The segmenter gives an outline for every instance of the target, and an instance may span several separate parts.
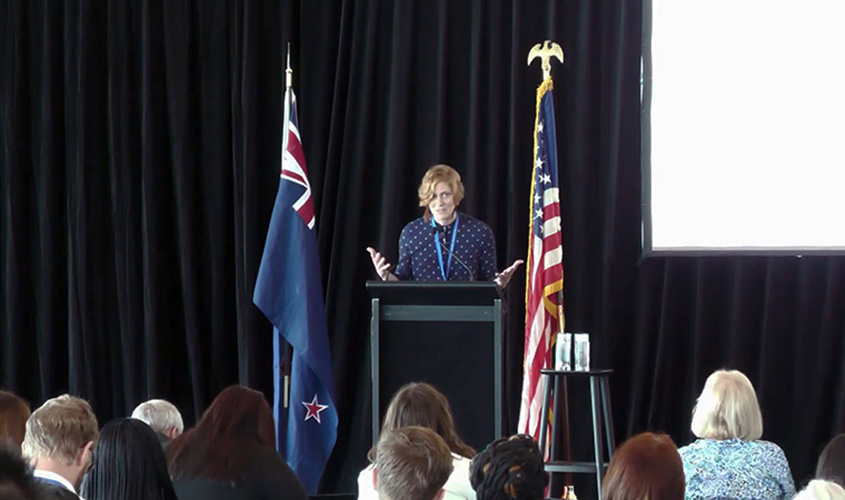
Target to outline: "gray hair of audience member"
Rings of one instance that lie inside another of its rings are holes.
[[[26,434],[22,446],[23,454],[28,458],[47,458],[63,461],[68,464],[72,463],[88,443],[96,444],[98,437],[98,425],[96,417],[89,403],[83,399],[65,394],[48,400],[32,413],[26,424]]]
[[[823,480],[815,479],[810,481],[806,487],[793,497],[793,500],[845,500],[845,489],[841,486],[834,482]]]
[[[442,437],[430,429],[418,426],[411,426],[383,432],[376,447],[375,463],[377,488],[381,500],[431,500],[439,497],[443,486],[453,471],[452,456],[450,449]]]
[[[132,412],[131,417],[142,421],[149,425],[153,430],[170,438],[175,438],[183,432],[184,426],[182,416],[176,407],[168,401],[161,399],[152,399],[137,406]],[[170,435],[173,429],[177,431],[175,436]]]
[[[754,441],[762,436],[763,428],[762,417],[755,390],[749,379],[738,370],[718,370],[709,376],[694,408],[691,427],[693,434],[700,438],[722,440],[738,438],[744,441]]]
[[[816,469],[816,479],[821,479],[835,482],[845,489],[845,434],[839,434],[830,441],[825,447],[819,457]]]
[[[549,478],[544,469],[543,456],[535,440],[530,435],[518,434],[507,438],[501,438],[491,443],[473,459],[470,469],[470,481],[478,500],[542,500]]]

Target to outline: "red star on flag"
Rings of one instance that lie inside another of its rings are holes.
[[[323,405],[319,404],[316,393],[311,403],[308,403],[304,401],[302,403],[305,407],[307,409],[307,413],[304,419],[306,421],[312,418],[316,420],[318,424],[321,424],[320,412],[321,412],[328,408],[328,405]]]

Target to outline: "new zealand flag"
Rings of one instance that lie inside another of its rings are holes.
[[[287,461],[308,493],[314,494],[337,437],[338,417],[332,395],[332,373],[317,247],[313,201],[298,129],[296,102],[292,89],[288,89],[287,141],[284,149],[280,182],[252,300],[274,326],[274,380],[275,386],[274,409],[277,426],[277,449],[285,454]],[[286,416],[282,404],[283,391],[280,368],[284,340],[292,346],[292,357],[289,406]]]

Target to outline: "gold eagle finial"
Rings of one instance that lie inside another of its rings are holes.
[[[529,52],[527,64],[530,65],[534,59],[539,57],[541,59],[544,81],[550,77],[550,72],[551,66],[550,61],[551,57],[556,57],[562,64],[564,60],[564,54],[562,48],[557,43],[547,40],[533,46]]]

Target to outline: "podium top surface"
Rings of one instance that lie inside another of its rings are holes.
[[[367,281],[366,287],[372,298],[378,298],[381,303],[390,305],[397,304],[442,305],[492,305],[493,300],[502,298],[501,292],[494,282],[462,282],[458,281],[442,282],[402,281],[397,282]]]

